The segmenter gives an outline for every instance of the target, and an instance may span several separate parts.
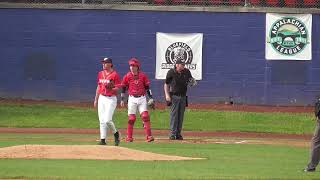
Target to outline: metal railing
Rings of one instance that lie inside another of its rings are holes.
[[[320,0],[4,0],[0,2],[17,3],[30,3],[53,4],[96,4],[94,5],[101,4],[130,4],[135,3],[149,5],[160,6],[158,5],[165,6],[173,6],[173,5],[177,6],[181,5],[188,6],[199,6],[203,7],[218,6],[237,6],[242,7],[240,6],[251,7],[270,7],[293,8],[320,8]]]

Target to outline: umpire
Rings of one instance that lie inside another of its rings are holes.
[[[320,155],[320,99],[319,97],[317,101],[315,104],[315,108],[316,124],[315,132],[314,133],[311,144],[311,158],[309,163],[305,169],[303,170],[306,172],[313,172],[317,169],[316,168],[319,163]]]
[[[170,128],[171,132],[169,138],[171,140],[183,140],[183,136],[181,134],[183,123],[185,108],[188,104],[187,95],[186,97],[187,91],[187,86],[189,85],[191,86],[196,85],[196,82],[192,76],[190,71],[185,66],[185,62],[179,58],[176,62],[175,67],[167,72],[164,88],[165,95],[166,101],[168,106],[171,106],[170,117]]]

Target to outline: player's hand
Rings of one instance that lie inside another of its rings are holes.
[[[150,108],[154,110],[155,108],[155,104],[154,99],[150,98],[152,99],[149,99],[147,103]]]
[[[97,100],[95,100],[94,103],[94,108],[98,107],[97,106]]]
[[[194,78],[190,78],[188,82],[188,86],[193,87],[191,86],[196,86],[197,84],[197,82]]]
[[[106,88],[110,90],[114,90],[112,89],[115,88],[115,86],[114,81],[110,81],[110,82],[106,84]]]
[[[123,107],[124,107],[125,104],[123,100],[120,101],[120,106]]]
[[[165,99],[166,97],[166,101],[171,101],[171,97],[166,95]]]
[[[170,96],[166,96],[166,102],[167,106],[171,106],[172,104],[171,97]]]

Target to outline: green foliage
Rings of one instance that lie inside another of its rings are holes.
[[[189,110],[185,111],[184,130],[197,131],[218,131],[241,132],[254,132],[277,133],[300,134],[311,134],[314,128],[313,117],[313,113],[263,113],[241,112],[217,111],[210,111]],[[97,113],[95,109],[81,108],[73,108],[57,106],[39,105],[2,105],[0,107],[0,127],[11,127],[62,128],[99,128]],[[169,125],[169,110],[156,110],[151,112],[152,129],[168,129]],[[126,128],[127,124],[127,111],[123,109],[117,109],[114,116],[114,120],[118,128]],[[142,122],[138,115],[136,127]]]

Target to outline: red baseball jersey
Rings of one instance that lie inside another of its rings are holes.
[[[136,74],[135,76],[132,72],[128,72],[123,78],[122,82],[122,86],[124,87],[128,87],[128,94],[134,96],[142,96],[146,94],[146,89],[145,87],[150,85],[150,81],[146,75],[142,72],[138,72],[137,76]]]
[[[99,94],[105,95],[106,96],[110,96],[117,95],[117,92],[106,88],[106,85],[112,81],[114,82],[115,87],[119,87],[121,86],[120,77],[116,71],[114,71],[109,74],[105,71],[100,71],[98,74],[98,78]]]

